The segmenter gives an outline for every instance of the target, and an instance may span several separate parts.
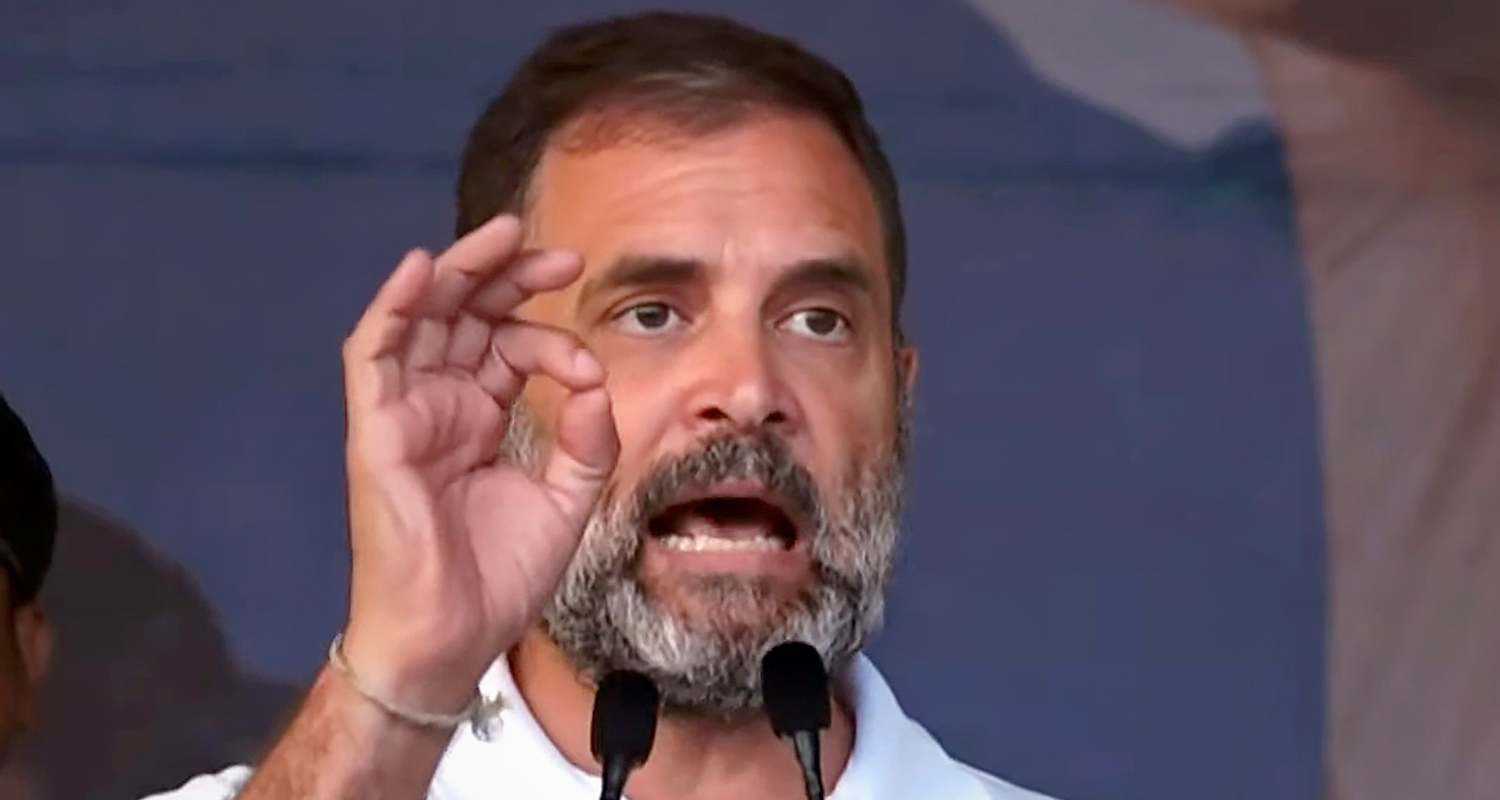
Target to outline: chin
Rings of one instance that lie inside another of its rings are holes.
[[[677,579],[672,587],[645,587],[645,594],[658,609],[688,630],[742,640],[774,633],[789,616],[804,605],[801,593],[791,590],[780,581],[759,577],[710,574]]]

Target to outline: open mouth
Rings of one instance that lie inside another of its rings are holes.
[[[664,549],[681,552],[727,552],[772,553],[790,551],[798,542],[798,526],[781,506],[769,499],[755,496],[723,496],[709,495],[670,505],[648,519],[647,527],[650,534]]]

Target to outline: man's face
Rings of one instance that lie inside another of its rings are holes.
[[[632,665],[658,674],[687,670],[695,658],[725,661],[725,646],[752,661],[774,638],[824,638],[825,655],[844,658],[876,621],[898,514],[901,375],[909,374],[911,354],[896,348],[882,226],[867,181],[846,146],[825,124],[807,116],[765,113],[707,137],[646,136],[596,149],[551,148],[535,172],[530,245],[575,250],[584,256],[584,275],[565,291],[536,298],[523,312],[527,318],[577,332],[605,366],[622,450],[615,474],[583,545],[582,561],[593,551],[595,573],[586,587],[572,574],[560,592],[565,607],[548,612],[554,638],[597,639],[600,631],[558,631],[601,615],[617,627],[674,627],[669,641],[621,643],[634,657],[569,653],[576,660],[674,661]],[[562,397],[557,385],[539,381],[527,388],[526,403],[545,427]],[[678,697],[682,705],[729,712],[754,698]],[[634,599],[599,600],[603,578],[625,579],[613,587]],[[697,636],[718,643],[688,655]]]

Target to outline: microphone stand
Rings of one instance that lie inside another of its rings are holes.
[[[649,678],[640,673],[628,670],[617,670],[608,674],[600,681],[593,708],[591,731],[591,751],[602,767],[600,800],[619,800],[629,774],[647,760],[654,740],[659,703],[659,692]]]
[[[786,642],[770,649],[762,659],[761,669],[763,701],[774,732],[791,743],[803,778],[807,800],[824,800],[825,794],[821,771],[820,732],[831,724],[831,703],[826,669],[817,650],[810,645],[800,642]]]
[[[820,735],[819,731],[800,730],[792,732],[789,737],[802,773],[807,800],[824,800],[825,795],[821,772],[820,745]]]

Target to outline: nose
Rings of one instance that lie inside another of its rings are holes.
[[[689,355],[695,375],[687,408],[692,426],[702,433],[717,429],[751,432],[769,428],[785,435],[799,423],[794,397],[781,372],[765,332],[758,331],[704,336]]]

